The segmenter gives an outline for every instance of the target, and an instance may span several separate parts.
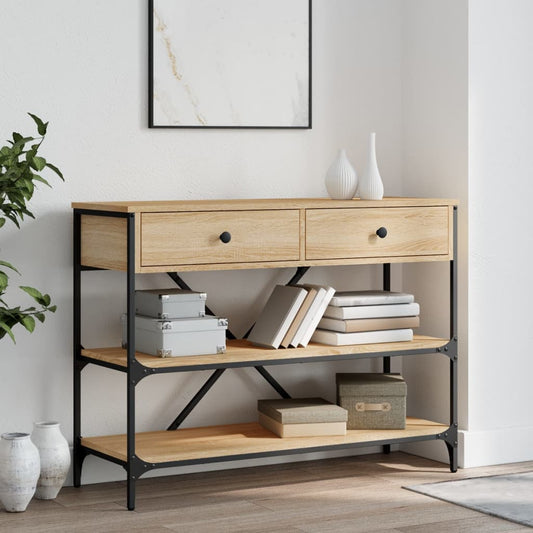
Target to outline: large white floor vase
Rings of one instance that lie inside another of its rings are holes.
[[[25,511],[36,490],[37,481],[40,473],[40,459],[38,449],[32,442],[28,433],[3,433],[0,439],[0,499],[7,512],[21,512]]]
[[[376,133],[370,133],[368,156],[366,168],[361,177],[358,190],[360,198],[364,200],[379,200],[383,199],[384,189],[377,163],[376,152]]]
[[[326,188],[329,196],[333,199],[339,200],[344,199],[350,199],[354,197],[358,185],[357,174],[347,158],[345,150],[341,149],[337,157],[328,169],[325,180]]]
[[[36,491],[35,496],[36,498],[45,500],[54,499],[65,482],[69,470],[71,459],[69,446],[67,441],[60,431],[60,423],[53,421],[34,422],[34,429],[31,436],[32,441],[37,447],[39,451],[41,463],[41,469]]]

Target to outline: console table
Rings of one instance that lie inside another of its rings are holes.
[[[457,202],[453,199],[387,198],[380,201],[312,199],[283,199],[74,203],[74,307],[73,312],[74,392],[74,485],[80,487],[83,458],[91,454],[124,466],[127,477],[127,506],[131,511],[135,505],[135,481],[147,471],[157,468],[348,448],[382,445],[388,450],[392,444],[439,439],[447,445],[451,471],[457,471]],[[163,358],[135,352],[135,273],[166,272],[182,288],[189,288],[177,272],[262,268],[295,267],[296,271],[289,283],[298,282],[311,266],[373,264],[383,264],[383,289],[390,290],[390,263],[445,261],[450,263],[450,336],[446,339],[415,334],[413,341],[346,346],[329,346],[311,343],[306,347],[271,350],[257,347],[228,333],[227,350],[225,354]],[[177,429],[226,369],[242,367],[254,367],[282,397],[291,397],[264,366],[360,358],[383,357],[383,372],[390,372],[390,356],[444,354],[450,361],[449,425],[408,417],[405,430],[349,430],[346,436],[328,436],[281,439],[255,423]],[[127,350],[116,347],[82,347],[81,342],[81,291],[82,271],[97,269],[125,271],[127,298]],[[197,370],[213,370],[211,376],[172,423],[162,431],[139,433],[135,432],[135,393],[137,384],[147,376],[171,372],[191,372]],[[127,374],[127,433],[122,435],[81,436],[81,379],[83,367],[91,363]]]

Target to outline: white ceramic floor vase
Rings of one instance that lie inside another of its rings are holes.
[[[325,180],[326,188],[329,195],[332,199],[350,199],[354,197],[357,187],[357,174],[347,158],[345,150],[341,149],[337,157],[328,169]]]
[[[35,445],[31,442],[29,433],[3,433],[0,439],[0,499],[7,512],[21,512],[25,511],[36,490],[36,486],[40,471],[40,460],[39,453]]]
[[[371,133],[370,135],[368,156],[367,165],[359,184],[359,197],[364,200],[380,200],[383,198],[384,190],[383,183],[378,168],[376,154],[375,133]]]
[[[60,431],[60,424],[57,422],[43,421],[45,422],[35,422],[31,438],[39,451],[41,463],[41,469],[36,491],[35,496],[36,498],[45,500],[54,499],[65,482],[69,470],[71,459],[69,446],[67,441]]]

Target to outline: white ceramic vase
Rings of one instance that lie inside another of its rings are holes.
[[[329,168],[326,175],[325,181],[327,192],[332,199],[350,199],[354,197],[358,185],[357,174],[347,158],[345,150],[341,149],[338,155]]]
[[[39,499],[54,499],[65,482],[69,470],[71,459],[69,446],[67,441],[60,431],[60,424],[57,422],[44,421],[44,422],[34,422],[34,429],[30,438],[36,446],[39,452],[41,464],[40,476],[37,485],[35,496]]]
[[[36,490],[36,486],[40,471],[40,461],[38,449],[30,440],[30,435],[26,433],[3,433],[0,439],[0,500],[8,512],[21,512],[25,511]]]
[[[366,168],[361,178],[358,191],[359,193],[359,197],[364,200],[381,200],[383,197],[384,189],[377,163],[375,138],[377,134],[371,133],[370,135],[368,155]]]

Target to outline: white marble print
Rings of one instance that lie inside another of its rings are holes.
[[[307,127],[309,122],[309,0],[153,0],[153,126],[168,126]]]

